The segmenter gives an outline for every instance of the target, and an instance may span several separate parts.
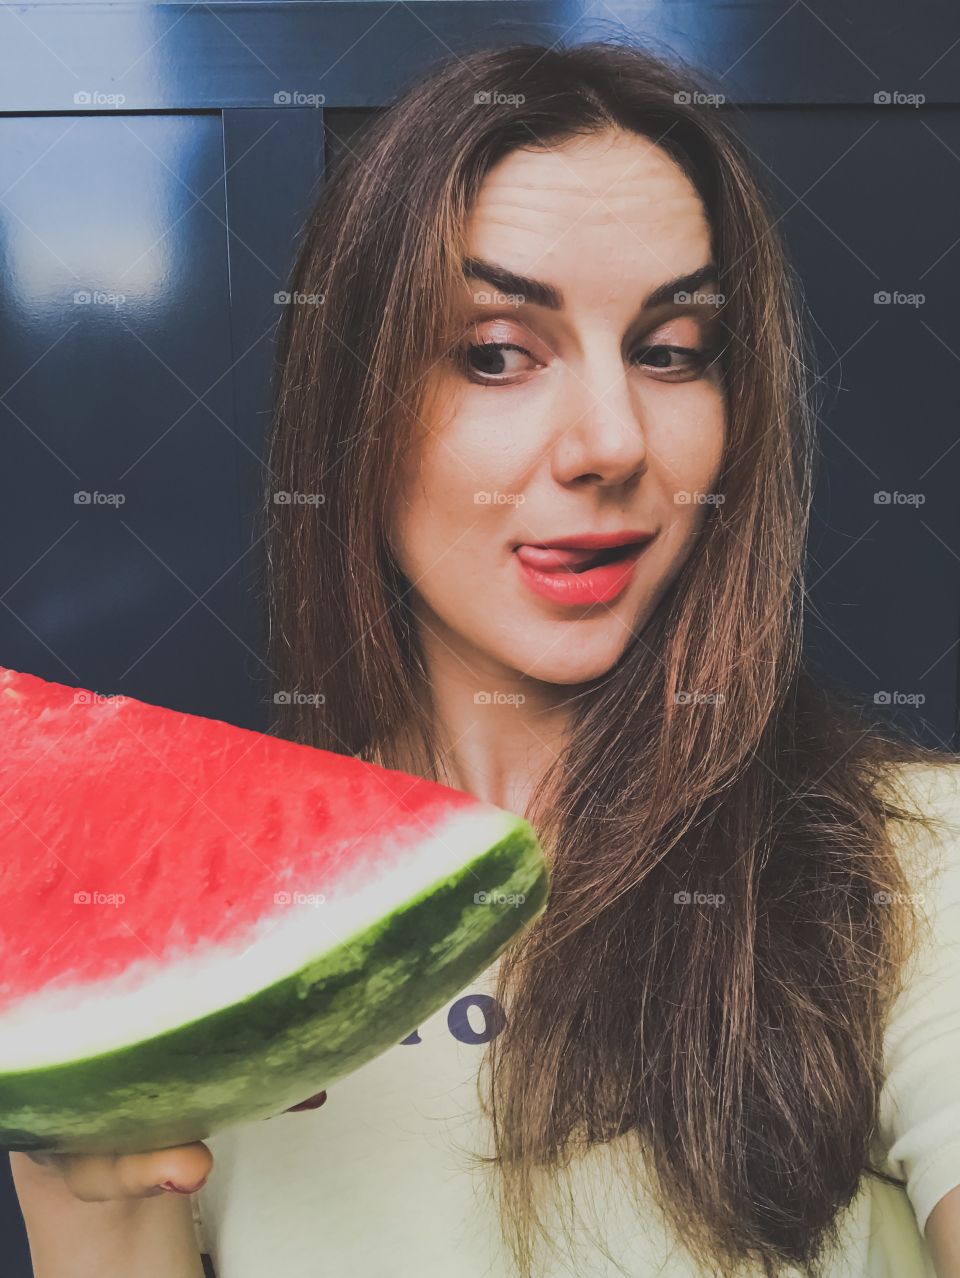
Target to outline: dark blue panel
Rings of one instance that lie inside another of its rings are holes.
[[[243,515],[238,535],[241,607],[244,611],[243,633],[256,637],[244,663],[248,682],[263,697],[268,692],[268,668],[259,654],[264,651],[263,550],[264,525],[259,510],[264,479],[263,461],[271,408],[271,377],[275,356],[275,335],[298,237],[322,181],[324,154],[323,111],[271,109],[232,110],[224,113],[224,145],[229,233],[229,274],[235,410],[237,500]],[[262,715],[256,726],[267,727],[266,705],[262,705]]]
[[[4,74],[0,79],[0,110],[74,111],[78,105],[108,110],[111,96],[123,95],[123,110],[274,105],[276,93],[324,93],[330,106],[377,105],[414,67],[483,38],[504,43],[523,38],[557,40],[572,28],[585,6],[578,0],[461,0],[455,3],[295,3],[151,4],[41,3],[0,10],[0,48],[4,48]],[[77,91],[90,95],[82,105],[74,101]]]
[[[457,0],[404,3],[277,3],[265,0],[236,0],[214,4],[39,3],[0,7],[0,46],[7,53],[0,83],[0,110],[74,111],[77,91],[103,96],[88,103],[95,108],[121,93],[123,110],[273,105],[276,92],[324,93],[327,107],[380,105],[416,69],[449,52],[463,51],[478,42],[504,43],[525,38],[567,43],[625,32],[641,36],[655,48],[699,62],[725,81],[728,97],[747,102],[870,103],[877,91],[923,92],[929,102],[956,102],[960,77],[960,25],[954,0],[924,0],[923,7],[859,0],[753,0],[611,0],[599,6],[592,0]]]
[[[221,118],[213,115],[38,117],[0,119],[0,259],[7,294],[0,316],[0,426],[4,437],[3,506],[17,539],[4,538],[0,579],[0,661],[47,677],[118,691],[220,717],[244,719],[251,709],[238,699],[247,649],[237,587],[240,514],[236,489],[236,438],[233,423]]]
[[[946,391],[959,374],[955,303],[960,285],[956,216],[960,190],[960,119],[955,112],[939,112],[932,121],[917,111],[864,110],[750,111],[747,138],[782,219],[779,223],[803,281],[820,374],[820,465],[810,549],[807,650],[822,668],[888,713],[947,744],[954,736],[957,699],[960,517],[960,448],[954,397]]]
[[[587,14],[576,28],[576,38],[613,31],[617,26],[646,40],[668,56],[671,51],[708,69],[723,85],[728,100],[757,103],[838,104],[871,104],[877,91],[921,92],[929,103],[956,102],[960,88],[960,14],[955,0],[925,0],[919,5],[900,4],[893,0],[714,0],[613,0],[600,6],[583,5]]]
[[[12,1178],[9,1155],[0,1151],[0,1247],[3,1257],[3,1272],[6,1278],[29,1278],[33,1273],[26,1234]]]

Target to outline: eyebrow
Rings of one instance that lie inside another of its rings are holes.
[[[557,311],[564,309],[565,301],[562,291],[546,282],[517,274],[497,264],[469,256],[462,262],[465,276],[484,280],[503,294],[520,295],[525,302]],[[717,281],[716,263],[709,262],[693,272],[676,277],[658,286],[644,300],[640,311],[648,310],[665,303],[672,302],[677,292],[696,293],[705,283]]]

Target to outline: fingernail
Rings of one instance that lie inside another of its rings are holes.
[[[198,1191],[206,1182],[208,1176],[204,1176],[197,1184],[190,1188],[180,1186],[171,1181],[162,1182],[159,1187],[168,1191],[184,1194],[190,1194]]]
[[[308,1099],[293,1106],[283,1112],[296,1112],[304,1110],[317,1108],[325,1102],[326,1098],[326,1091],[321,1091]]]

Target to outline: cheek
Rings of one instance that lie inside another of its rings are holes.
[[[543,445],[532,436],[528,439],[517,429],[515,417],[503,411],[497,413],[484,406],[484,412],[459,411],[456,419],[430,431],[418,446],[416,463],[410,466],[398,490],[400,494],[396,504],[398,536],[409,556],[421,561],[425,553],[435,557],[443,546],[451,546],[450,560],[456,553],[498,544],[498,537],[505,542],[516,529],[525,498],[522,489]]]
[[[655,434],[651,439],[651,449],[655,454],[653,464],[658,466],[665,485],[672,494],[694,494],[712,491],[721,469],[726,433],[726,410],[721,390],[699,384],[691,386],[689,395],[675,395],[658,419]]]
[[[671,579],[693,548],[704,523],[715,507],[714,491],[721,472],[726,434],[726,411],[722,393],[717,389],[699,385],[690,387],[691,393],[681,405],[679,395],[672,399],[669,411],[659,418],[655,438],[651,438],[651,470],[656,470],[658,495],[665,527],[665,576]]]
[[[528,382],[499,387],[476,385],[448,374],[438,377],[434,392],[432,422],[437,423],[430,435],[425,457],[432,473],[441,482],[460,491],[490,488],[493,484],[518,483],[541,461],[549,444],[548,423],[556,418],[556,411],[551,406],[554,393],[547,382],[532,377]]]
[[[425,593],[432,583],[446,581],[445,590],[460,581],[468,582],[481,550],[487,555],[495,542],[497,523],[515,511],[515,506],[503,504],[503,472],[488,448],[470,447],[470,441],[446,435],[429,437],[420,447],[416,464],[410,467],[398,490],[391,518],[390,544],[403,573]],[[504,541],[509,536],[505,524]]]
[[[467,407],[444,433],[431,461],[431,468],[437,482],[443,482],[452,490],[473,492],[522,485],[543,458],[548,442],[540,425],[545,415],[543,406],[530,397],[524,402],[515,394],[496,405],[497,393],[489,390],[483,403],[475,409]]]

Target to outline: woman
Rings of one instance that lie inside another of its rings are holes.
[[[84,1230],[100,1273],[199,1273],[186,1200],[159,1187],[191,1190],[219,1278],[314,1275],[703,1274],[946,1275],[923,1230],[931,1210],[960,1180],[960,1111],[946,1091],[960,1039],[960,1009],[950,987],[951,889],[960,897],[958,760],[881,731],[838,694],[819,688],[800,665],[801,568],[810,491],[811,445],[803,344],[782,247],[741,151],[695,78],[626,45],[597,43],[561,50],[525,45],[450,60],[383,114],[325,188],[307,228],[290,291],[323,299],[291,306],[284,323],[270,468],[270,643],[277,688],[324,693],[323,711],[290,697],[275,728],[290,737],[447,782],[533,819],[553,860],[548,912],[481,980],[390,1052],[289,1114],[215,1134],[208,1143],[118,1159],[13,1159],[39,1278],[68,1274]],[[51,1203],[69,1216],[70,1248],[54,1237]]]

